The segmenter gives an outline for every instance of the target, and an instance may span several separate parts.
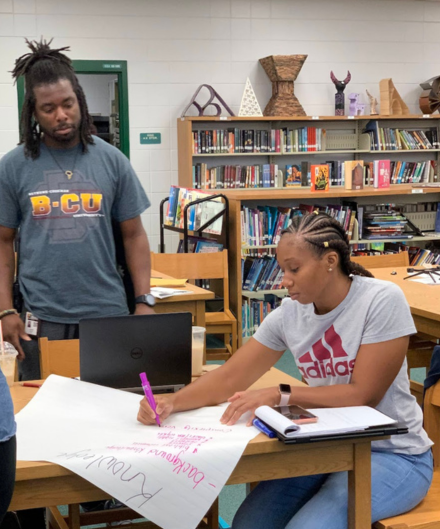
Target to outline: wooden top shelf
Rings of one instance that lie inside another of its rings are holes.
[[[419,197],[424,194],[440,193],[440,187],[433,188],[429,187],[425,188],[415,188],[408,184],[397,184],[385,189],[377,189],[370,187],[365,188],[361,190],[349,190],[339,187],[330,188],[328,192],[323,193],[311,192],[309,188],[300,187],[296,188],[263,188],[241,189],[221,189],[203,190],[215,194],[221,193],[226,195],[229,200],[249,200],[294,199],[308,199],[345,198],[347,199],[353,197],[408,195],[413,195]]]
[[[223,116],[187,116],[182,118],[178,118],[178,121],[190,121],[223,122],[234,121],[238,122],[243,121],[312,121],[342,121],[375,120],[411,120],[418,119],[423,120],[440,119],[440,114],[431,114],[428,118],[421,114],[411,114],[407,115],[378,115],[348,116],[265,116],[255,117]]]

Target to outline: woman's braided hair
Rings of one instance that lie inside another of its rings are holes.
[[[341,224],[333,218],[324,213],[315,212],[311,214],[307,214],[303,216],[294,216],[291,225],[286,229],[282,231],[281,236],[287,234],[291,234],[299,236],[307,243],[312,251],[319,257],[332,250],[337,252],[339,256],[339,261],[342,272],[346,275],[356,275],[368,277],[374,277],[370,272],[360,265],[350,260],[350,248],[347,235]]]
[[[20,128],[20,144],[24,144],[25,154],[33,159],[39,158],[40,148],[41,132],[34,118],[35,104],[34,88],[41,85],[55,84],[61,79],[69,80],[77,97],[81,113],[80,136],[83,152],[87,152],[87,144],[95,144],[92,136],[93,122],[89,113],[85,96],[72,67],[71,60],[61,52],[69,50],[69,47],[54,49],[49,48],[52,40],[48,42],[42,39],[38,42],[25,40],[31,52],[19,57],[15,62],[15,66],[11,73],[15,81],[22,75],[25,79],[25,99],[22,110]]]

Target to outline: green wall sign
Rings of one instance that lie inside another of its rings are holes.
[[[160,144],[161,142],[161,133],[140,133],[140,144]]]

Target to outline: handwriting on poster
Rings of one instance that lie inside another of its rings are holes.
[[[90,449],[86,449],[69,453],[59,454],[58,458],[73,459],[81,459],[86,463],[84,469],[88,470],[97,468],[106,472],[123,482],[134,482],[139,484],[139,493],[129,497],[125,501],[139,499],[138,506],[140,507],[149,501],[160,492],[161,488],[152,492],[146,488],[146,473],[135,470],[132,464],[124,460],[120,454],[127,453],[143,454],[148,457],[159,458],[168,462],[173,473],[185,475],[190,481],[193,489],[206,480],[205,472],[187,460],[186,454],[195,454],[204,445],[214,438],[202,435],[186,433],[176,433],[171,431],[157,432],[157,441],[141,443],[135,442],[128,446],[111,445],[106,447],[106,454],[100,454]],[[118,457],[107,455],[109,450],[118,452]],[[217,486],[208,481],[207,485],[213,488]],[[195,429],[189,426],[185,429]]]

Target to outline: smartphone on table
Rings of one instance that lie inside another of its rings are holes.
[[[299,406],[295,405],[291,405],[287,406],[278,406],[271,408],[279,413],[296,424],[305,424],[314,423],[318,421],[318,417],[307,410]]]

